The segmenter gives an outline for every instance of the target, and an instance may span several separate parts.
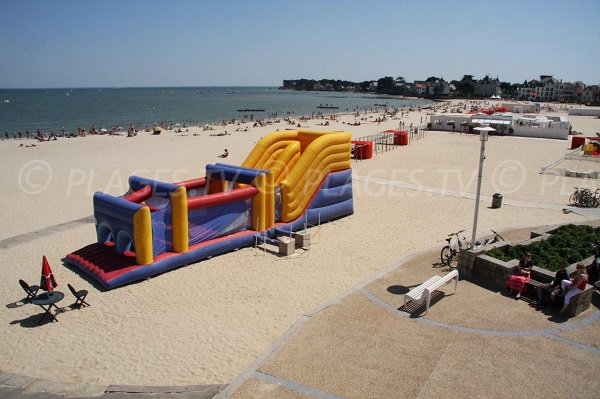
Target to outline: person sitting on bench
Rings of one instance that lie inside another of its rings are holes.
[[[584,264],[580,263],[576,267],[576,273],[572,279],[566,279],[561,281],[561,286],[565,294],[564,304],[559,313],[564,313],[568,306],[572,297],[584,291],[588,281],[588,276],[586,272],[586,268]]]
[[[538,300],[536,308],[539,309],[545,307],[547,303],[545,298],[549,297],[552,304],[556,303],[558,299],[563,293],[561,288],[561,284],[562,280],[569,280],[569,275],[566,269],[567,265],[564,261],[560,266],[559,270],[557,271],[553,280],[549,283],[542,283],[537,286],[537,290]]]
[[[528,252],[523,255],[523,256],[519,262],[519,264],[516,268],[514,273],[509,277],[505,284],[507,290],[511,290],[511,292],[516,292],[516,299],[520,298],[525,291],[527,284],[530,279],[530,275],[531,269],[534,265],[531,254]]]

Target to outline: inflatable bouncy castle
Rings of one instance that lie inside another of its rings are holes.
[[[100,192],[94,194],[93,202],[97,241],[66,256],[65,263],[82,271],[98,282],[107,290],[143,279],[226,252],[254,244],[257,236],[273,239],[305,228],[305,223],[313,224],[353,214],[351,163],[351,134],[343,132],[320,132],[300,130],[274,132],[261,139],[240,167],[218,163],[207,165],[205,177],[176,183],[167,183],[135,176],[129,177],[129,192],[119,198]]]

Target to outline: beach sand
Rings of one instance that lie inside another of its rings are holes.
[[[60,263],[65,255],[96,240],[93,222],[70,222],[92,215],[92,195],[96,190],[116,195],[124,194],[131,173],[170,182],[203,176],[205,164],[221,161],[217,156],[227,147],[231,156],[225,162],[239,165],[257,141],[269,132],[296,127],[283,122],[236,133],[237,126],[216,127],[212,132],[191,127],[186,134],[167,132],[155,136],[143,132],[132,138],[120,136],[92,136],[39,143],[35,147],[19,148],[16,141],[0,142],[2,164],[0,208],[4,209],[0,234],[0,263],[3,276],[0,286],[0,298],[6,306],[0,314],[0,370],[69,383],[152,385],[174,385],[227,383],[245,369],[305,313],[412,252],[443,245],[446,234],[462,229],[471,230],[480,143],[477,136],[428,131],[425,138],[367,160],[353,162],[355,214],[311,229],[311,249],[287,259],[249,247],[175,270],[151,279],[104,293]],[[588,220],[579,214],[561,212],[574,186],[598,187],[598,182],[539,174],[541,167],[563,156],[569,147],[568,141],[491,136],[487,144],[478,232],[483,235],[509,228]],[[43,254],[48,257],[65,299],[59,304],[67,309],[58,315],[59,322],[36,325],[42,311],[34,305],[18,302],[24,295],[17,282],[21,277],[31,284],[38,284]],[[320,126],[321,120],[301,121],[302,128],[331,131],[347,130],[357,137],[399,127],[400,118],[349,126],[356,118],[346,114],[328,126]],[[66,288],[67,283],[90,291],[87,308],[72,311],[67,306],[75,301]],[[600,119],[569,116],[575,130],[591,135],[600,130]],[[427,113],[415,111],[401,120],[418,125]],[[504,203],[500,209],[489,209],[493,193],[503,193]],[[230,136],[209,136],[227,130]]]

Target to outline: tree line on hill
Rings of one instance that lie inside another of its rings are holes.
[[[422,81],[407,82],[405,78],[401,76],[395,78],[388,76],[375,80],[359,82],[353,82],[344,80],[326,79],[317,80],[309,79],[284,80],[280,89],[308,91],[336,91],[367,92],[381,94],[434,98],[463,97],[469,98],[473,97],[485,98],[493,96],[498,96],[536,101],[572,101],[596,103],[600,100],[600,89],[598,85],[587,86],[581,82],[570,83],[557,80],[550,75],[541,75],[539,80],[524,81],[522,84],[499,81],[498,77],[493,78],[488,75],[480,79],[475,79],[474,75],[464,75],[461,79],[448,82],[441,77],[431,76]]]
[[[284,80],[280,89],[296,90],[303,91],[340,91],[371,92],[380,94],[405,95],[443,96],[451,91],[457,94],[468,96],[476,96],[477,82],[472,75],[464,75],[460,81],[454,80],[447,82],[442,78],[432,76],[423,81],[408,82],[402,77],[395,78],[388,76],[375,80],[359,82],[345,81],[347,80],[323,79],[320,80],[308,79]],[[497,82],[503,93],[509,94],[516,93],[518,89],[521,85],[507,82],[500,82],[496,79],[491,79],[488,75],[480,81],[489,84]],[[444,89],[445,84],[449,86],[447,90]]]

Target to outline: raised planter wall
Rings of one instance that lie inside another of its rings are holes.
[[[484,254],[491,249],[512,246],[511,242],[505,241],[478,248],[474,250],[461,249],[459,256],[458,269],[462,278],[469,280],[484,281],[491,286],[501,290],[503,289],[507,278],[511,275],[520,262],[517,258],[506,262]],[[586,289],[580,294],[575,296],[571,301],[567,310],[567,313],[574,316],[582,312],[590,307],[594,287],[588,284]],[[553,280],[555,273],[551,271],[535,266],[532,269],[531,277],[535,280],[543,283],[547,283]],[[548,238],[557,227],[553,227],[546,231],[531,231],[530,239],[518,243],[518,245],[527,245]],[[588,266],[594,259],[594,255],[579,262],[570,265],[566,268],[569,273],[574,273],[577,263],[582,263]]]

